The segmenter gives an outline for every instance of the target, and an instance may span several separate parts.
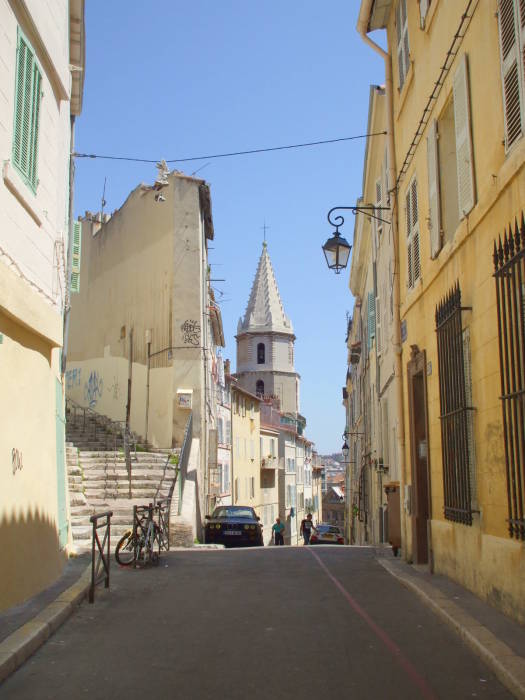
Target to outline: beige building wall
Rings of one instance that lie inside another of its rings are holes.
[[[236,385],[231,387],[232,400],[232,466],[233,504],[250,506],[256,509],[257,515],[262,518],[261,508],[262,502],[260,471],[261,458],[260,449],[260,399]]]
[[[63,388],[60,361],[60,350],[63,344],[63,310],[66,299],[66,274],[68,243],[69,169],[71,138],[71,116],[80,113],[83,81],[70,73],[70,63],[75,61],[82,73],[84,37],[83,2],[58,0],[52,10],[33,0],[26,2],[0,0],[0,19],[2,38],[0,45],[0,218],[0,383],[3,399],[0,413],[0,532],[9,573],[0,577],[0,611],[19,603],[39,592],[59,577],[67,558],[69,524],[65,459]],[[41,76],[35,186],[31,186],[13,163],[17,50],[20,36],[34,56],[34,62]],[[70,55],[70,34],[82,55]],[[70,18],[76,20],[70,31]]]
[[[403,369],[408,374],[417,370],[426,393],[426,439],[415,436],[410,384],[404,380],[405,451],[401,476],[406,495],[403,517],[403,536],[407,559],[419,561],[427,558],[434,571],[448,575],[520,620],[525,621],[523,576],[525,565],[523,542],[509,537],[504,437],[503,433],[496,296],[492,255],[495,239],[522,214],[525,190],[525,144],[522,125],[515,143],[506,151],[504,112],[498,25],[498,1],[477,2],[466,24],[462,15],[464,8],[456,3],[433,2],[423,23],[418,3],[408,2],[407,30],[410,53],[404,85],[400,84],[397,54],[396,2],[392,2],[386,26],[393,65],[393,110],[396,160],[399,177],[397,208],[398,215]],[[472,494],[472,524],[463,524],[445,516],[439,373],[435,312],[458,282],[461,292],[461,323],[469,339],[463,350],[471,374],[472,434],[474,450],[469,446],[474,487]],[[429,96],[428,85],[434,85],[456,34],[453,56],[412,157],[407,155]],[[406,231],[407,193],[414,182],[417,192],[418,226]],[[407,239],[418,230],[420,270],[410,279]],[[452,152],[461,158],[455,174],[442,144],[448,139],[455,145]],[[450,101],[454,101],[458,132],[450,134]],[[436,127],[442,143],[437,145],[437,171],[434,162],[433,131]],[[455,218],[450,189],[454,185],[459,202]],[[523,93],[521,89],[517,115],[523,114]],[[442,190],[437,198],[434,173]],[[506,3],[506,7],[517,11],[517,3]],[[424,484],[427,479],[430,487],[426,498]]]
[[[279,466],[278,449],[279,435],[278,431],[261,426],[260,431],[260,466],[261,503],[257,512],[259,513],[263,524],[264,545],[268,545],[272,539],[272,526],[279,515]]]

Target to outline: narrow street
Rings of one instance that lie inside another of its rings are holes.
[[[379,565],[373,548],[322,547],[298,548],[283,547],[246,550],[173,552],[162,558],[160,567],[134,571],[113,566],[110,592],[99,587],[94,605],[83,604],[34,656],[0,687],[0,698],[22,700],[74,698],[106,699],[163,698],[205,699],[358,698],[508,698],[512,697],[480,660],[409,591]]]

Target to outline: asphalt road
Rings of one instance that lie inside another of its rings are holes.
[[[410,699],[415,698],[509,698],[513,697],[474,654],[413,595],[377,563],[372,549],[340,547],[282,547],[246,550],[172,552],[163,558],[160,567],[135,571],[114,567],[111,590],[98,589],[95,605],[84,604],[31,659],[0,687],[0,699],[104,699],[276,700],[294,698]]]

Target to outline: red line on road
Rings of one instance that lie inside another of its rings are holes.
[[[351,607],[368,625],[377,637],[381,640],[404,670],[411,680],[420,690],[423,696],[427,700],[438,700],[425,680],[418,672],[412,664],[404,655],[401,650],[383,629],[376,623],[372,619],[368,614],[347,591],[341,583],[330,571],[318,555],[310,548],[304,548],[316,559],[320,566],[338,589],[343,595]]]

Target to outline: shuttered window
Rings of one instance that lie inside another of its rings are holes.
[[[420,24],[421,30],[425,28],[426,17],[432,0],[419,0],[420,12]]]
[[[418,203],[417,188],[417,181],[413,177],[406,194],[406,209],[405,213],[406,217],[407,249],[407,283],[409,288],[412,288],[420,277],[420,244]]]
[[[502,79],[505,128],[505,148],[507,152],[522,135],[524,127],[524,93],[525,57],[525,2],[521,0],[498,0],[498,12],[500,43],[500,52]]]
[[[71,278],[71,287],[70,285],[71,292],[79,293],[80,279],[81,246],[81,241],[82,225],[80,221],[75,221],[73,225],[72,259]]]
[[[380,355],[382,350],[381,324],[381,309],[380,298],[378,295],[375,299],[375,324],[376,340],[376,344],[377,354]]]
[[[441,248],[442,240],[442,236],[441,231],[442,227],[441,220],[440,195],[440,183],[438,150],[437,131],[437,123],[434,119],[429,128],[429,132],[427,138],[427,156],[428,172],[429,194],[429,217],[430,239],[431,259],[436,258]]]
[[[396,10],[397,49],[399,77],[399,89],[401,90],[403,86],[410,66],[409,51],[408,30],[407,13],[406,0],[400,0]]]
[[[38,181],[37,172],[38,157],[39,125],[42,77],[32,48],[19,28],[17,40],[14,126],[13,133],[12,156],[13,164],[32,191],[36,193]]]
[[[474,173],[473,152],[471,138],[470,115],[470,103],[467,55],[463,54],[453,80],[454,111],[456,146],[459,215],[461,219],[472,210],[475,202]]]
[[[368,321],[367,325],[368,331],[368,350],[370,350],[372,346],[372,342],[375,337],[376,333],[376,322],[375,324],[376,316],[375,301],[375,297],[373,292],[368,292]]]

